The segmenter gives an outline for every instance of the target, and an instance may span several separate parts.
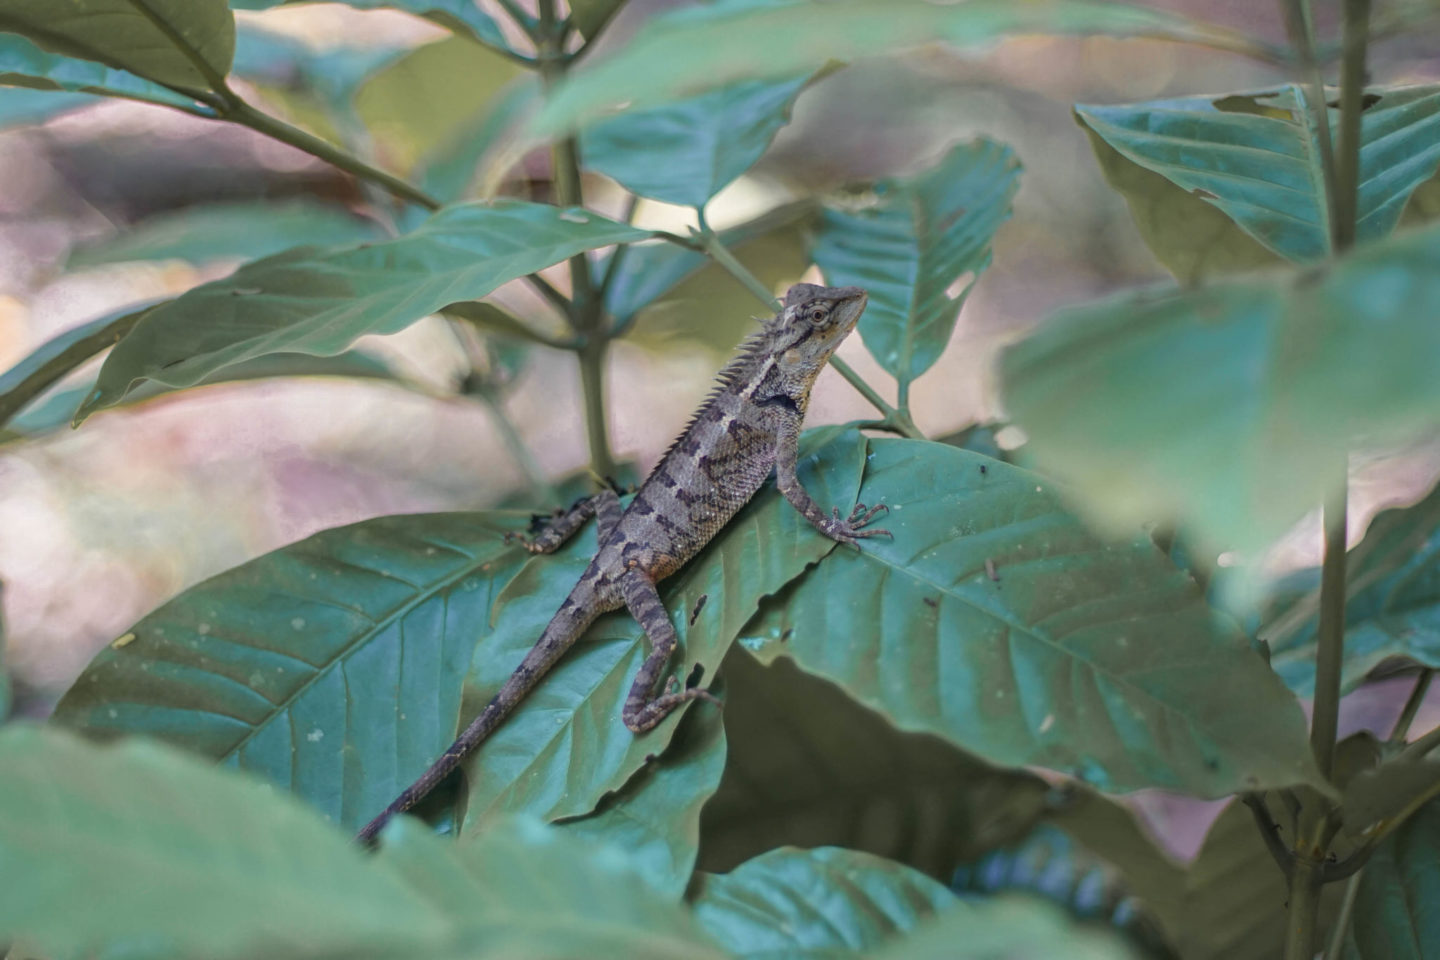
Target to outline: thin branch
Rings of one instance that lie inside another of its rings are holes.
[[[1293,852],[1282,843],[1279,836],[1281,827],[1273,820],[1262,796],[1254,793],[1241,794],[1241,799],[1251,811],[1268,851],[1277,864],[1287,875],[1291,872],[1295,859]]]
[[[1434,675],[1435,670],[1426,668],[1421,670],[1417,677],[1416,682],[1388,738],[1390,744],[1400,744],[1404,742],[1414,718],[1425,698]]]
[[[1353,914],[1362,873],[1358,870],[1349,878],[1340,907],[1332,926],[1330,940],[1324,955],[1325,960],[1341,960],[1345,938]]]
[[[1338,254],[1354,245],[1358,208],[1359,158],[1370,6],[1370,0],[1347,0],[1344,6],[1343,54],[1341,67],[1340,124],[1339,149],[1336,159],[1336,195],[1334,209],[1336,216],[1332,224],[1332,246]]]
[[[1408,744],[1398,757],[1398,762],[1413,762],[1421,760],[1438,746],[1440,746],[1440,727],[1437,727]]]
[[[1333,495],[1324,508],[1325,547],[1321,576],[1321,590],[1311,737],[1311,746],[1321,773],[1328,779],[1332,773],[1337,733],[1345,624],[1346,593],[1345,589],[1347,534],[1347,506],[1348,482],[1342,481],[1340,490]]]

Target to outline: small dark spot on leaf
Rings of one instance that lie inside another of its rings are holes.
[[[702,594],[697,600],[689,616],[689,625],[693,626],[704,607],[708,599],[708,594]]]
[[[986,558],[985,563],[985,570],[990,580],[998,582],[1000,579],[994,561],[990,558]]]
[[[933,608],[938,608],[938,599],[927,596],[922,598],[925,604]]]
[[[703,678],[705,671],[704,665],[700,663],[696,663],[687,677],[685,684],[685,689],[690,689],[698,686]]]
[[[658,759],[658,755],[654,753],[647,753],[644,758],[644,763],[649,764],[654,762]]]
[[[936,233],[943,233],[948,229],[967,213],[966,209],[962,207],[942,220],[936,229]]]
[[[781,642],[785,642],[789,640],[794,632],[793,628],[788,628],[781,634],[780,638]]]
[[[1203,759],[1207,769],[1214,771],[1219,769],[1219,764],[1217,760],[1211,757],[1207,757]]]
[[[1211,200],[1219,199],[1215,193],[1202,188],[1196,188],[1191,191],[1193,195],[1202,199]]]
[[[982,464],[978,467],[980,474],[984,475],[988,473],[988,469],[986,465]]]

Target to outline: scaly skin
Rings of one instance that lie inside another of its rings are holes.
[[[779,492],[823,534],[845,544],[889,531],[864,528],[884,505],[867,510],[861,503],[844,519],[835,508],[828,515],[807,493],[796,477],[799,435],[815,379],[841,341],[852,331],[867,302],[864,290],[854,287],[832,288],[800,283],[789,289],[782,310],[745,344],[720,374],[714,390],[623,512],[615,491],[607,490],[572,507],[531,540],[516,538],[533,554],[554,552],[592,516],[598,520],[598,552],[529,653],[482,712],[420,778],[357,835],[361,843],[370,843],[392,817],[415,806],[495,730],[599,615],[624,605],[643,627],[652,649],[636,675],[621,718],[636,734],[649,730],[687,700],[712,698],[701,689],[658,691],[661,679],[678,639],[655,586],[695,556],[775,473]]]

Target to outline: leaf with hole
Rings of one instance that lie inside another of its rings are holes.
[[[812,254],[830,284],[864,286],[871,299],[858,327],[867,348],[887,372],[898,379],[903,390],[934,363],[949,341],[963,304],[979,275],[990,265],[992,236],[1009,217],[1021,167],[1010,149],[989,140],[979,140],[953,148],[934,165],[918,175],[877,183],[872,203],[850,210],[826,208]]]
[[[1363,246],[1331,265],[1303,274],[1282,273],[1181,292],[1162,290],[1131,294],[1066,311],[1001,356],[1002,395],[1014,421],[1030,437],[1027,448],[1037,465],[1075,483],[1091,518],[1119,528],[1145,521],[1174,521],[1193,532],[1199,545],[1249,552],[1262,549],[1338,488],[1346,451],[1403,442],[1435,429],[1440,402],[1440,230],[1429,228]]]
[[[237,959],[258,956],[420,955],[446,944],[452,924],[387,863],[366,856],[345,837],[293,800],[254,780],[209,766],[154,743],[140,740],[99,748],[57,730],[14,724],[0,730],[0,863],[0,941],[25,940],[55,955],[102,955],[107,944],[143,942],[146,956],[200,956]]]
[[[874,439],[859,500],[890,505],[884,523],[895,539],[868,539],[861,550],[836,551],[763,607],[745,640],[765,658],[790,656],[805,670],[830,679],[903,729],[931,732],[1004,767],[1032,764],[1066,771],[1109,791],[1159,786],[1213,797],[1241,790],[1317,781],[1298,704],[1239,633],[1213,616],[1191,579],[1172,565],[1142,534],[1120,543],[1098,540],[1064,507],[1050,481],[1030,472],[933,442]],[[857,634],[854,623],[875,625]]]
[[[302,248],[248,264],[229,277],[196,288],[150,312],[107,358],[94,392],[76,414],[77,421],[121,401],[127,392],[147,379],[174,386],[191,386],[224,366],[270,353],[295,352],[324,356],[339,353],[364,334],[393,333],[455,301],[481,298],[502,284],[592,248],[649,237],[649,233],[578,209],[504,200],[445,208],[409,234],[385,242],[329,249]]]
[[[1317,140],[1305,88],[1289,83],[1271,90],[1110,106],[1077,105],[1076,116],[1089,135],[1109,181],[1124,194],[1151,249],[1181,280],[1194,281],[1212,273],[1265,265],[1280,257],[1295,262],[1312,262],[1329,255],[1330,228]],[[1356,237],[1361,242],[1380,239],[1392,233],[1415,189],[1435,176],[1440,160],[1440,86],[1376,89],[1368,93],[1362,117]],[[1220,211],[1229,225],[1199,211],[1204,204]],[[1330,128],[1338,129],[1339,110],[1327,109]],[[1129,164],[1158,176],[1145,178],[1126,168]],[[1182,212],[1196,212],[1204,227],[1193,218],[1177,219]]]

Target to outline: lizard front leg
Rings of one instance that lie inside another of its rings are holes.
[[[847,518],[841,518],[838,508],[833,508],[828,516],[798,481],[797,471],[800,425],[800,418],[794,417],[783,422],[776,433],[776,473],[778,489],[793,506],[823,534],[841,543],[856,543],[857,539],[878,536],[893,536],[890,531],[883,529],[863,529],[879,512],[888,511],[888,506],[881,504],[867,509],[865,504],[857,503]]]
[[[616,491],[607,488],[590,497],[579,500],[567,510],[560,513],[532,537],[512,532],[505,535],[505,543],[515,542],[531,554],[547,554],[555,552],[593,516],[597,518],[599,538],[603,542],[615,528],[623,512]]]
[[[620,582],[623,597],[630,614],[640,623],[651,643],[651,649],[636,676],[623,709],[622,718],[626,726],[635,733],[645,732],[655,726],[676,708],[691,700],[704,699],[719,703],[708,691],[698,688],[655,694],[670,658],[678,644],[678,638],[653,581],[640,570],[636,569],[625,573]]]

